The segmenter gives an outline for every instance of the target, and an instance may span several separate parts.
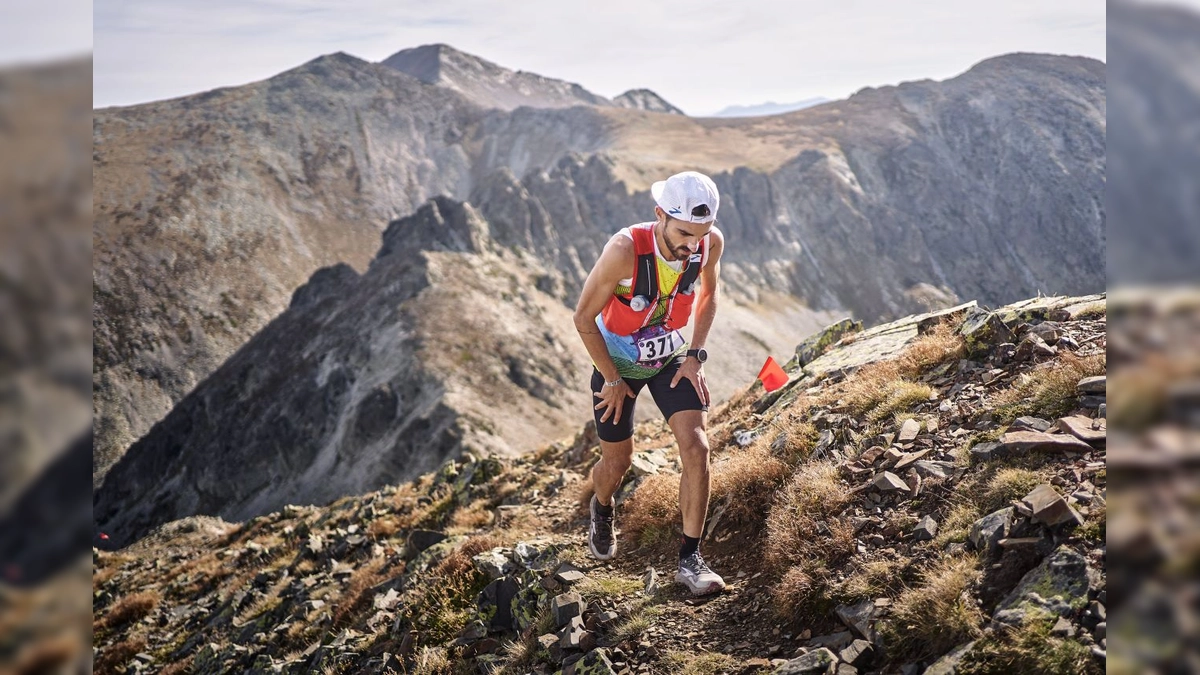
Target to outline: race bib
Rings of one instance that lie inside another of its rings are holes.
[[[663,334],[638,340],[636,344],[638,352],[638,361],[643,363],[659,361],[668,357],[685,344],[685,340],[679,330],[674,330]]]

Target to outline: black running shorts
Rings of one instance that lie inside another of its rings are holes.
[[[626,398],[618,424],[613,422],[614,415],[609,415],[607,421],[600,422],[606,410],[593,408],[601,400],[593,395],[591,399],[598,435],[601,440],[608,442],[621,442],[633,436],[635,402],[642,388],[647,386],[666,421],[677,412],[690,410],[707,411],[707,406],[703,405],[698,393],[690,380],[681,379],[674,389],[669,386],[686,357],[680,357],[670,363],[649,379],[624,378],[634,395],[634,398]],[[591,383],[592,394],[601,392],[605,382],[604,376],[594,368]]]

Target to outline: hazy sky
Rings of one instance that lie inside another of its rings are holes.
[[[402,49],[439,41],[505,66],[579,83],[595,93],[611,97],[631,88],[648,87],[692,115],[704,115],[733,104],[794,101],[816,96],[842,98],[862,87],[925,78],[942,79],[960,73],[984,58],[1014,51],[1078,54],[1105,60],[1105,3],[1101,0],[924,0],[920,3],[877,0],[747,0],[609,0],[602,2],[443,0],[435,3],[406,0],[211,0],[96,0],[94,4],[94,102],[97,107],[145,102],[263,79],[323,54],[342,51],[376,62]]]

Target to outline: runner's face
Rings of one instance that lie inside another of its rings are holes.
[[[686,260],[699,249],[700,242],[711,230],[713,226],[713,221],[702,223],[691,223],[668,217],[662,234],[668,250],[677,262]]]

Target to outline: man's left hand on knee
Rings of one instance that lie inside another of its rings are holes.
[[[708,406],[710,402],[709,392],[705,376],[703,372],[703,364],[694,358],[688,357],[681,363],[669,387],[674,388],[683,379],[689,380],[695,388],[703,405]]]

